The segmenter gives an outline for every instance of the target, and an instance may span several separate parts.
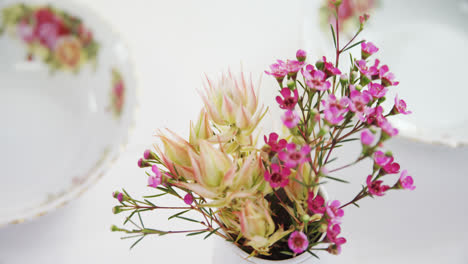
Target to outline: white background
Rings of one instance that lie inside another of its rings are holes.
[[[189,120],[196,118],[201,103],[195,90],[201,87],[203,72],[214,74],[229,68],[238,72],[242,63],[244,70],[255,72],[256,76],[277,58],[293,58],[296,50],[301,47],[303,18],[307,10],[302,9],[302,1],[243,0],[231,1],[212,0],[184,1],[139,1],[82,0],[121,32],[131,49],[140,88],[140,107],[134,132],[126,151],[104,177],[84,195],[61,209],[33,221],[0,229],[0,264],[45,263],[222,263],[223,253],[214,249],[219,240],[180,236],[148,237],[130,251],[131,240],[119,240],[120,234],[110,232],[110,224],[121,224],[124,215],[113,216],[111,209],[115,203],[111,196],[112,191],[124,187],[132,193],[146,193],[146,178],[142,170],[137,168],[136,163],[142,152],[154,142],[152,135],[156,128],[168,127],[183,135],[187,135]],[[345,211],[343,233],[348,240],[340,257],[328,257],[321,263],[445,263],[468,264],[468,209],[466,196],[468,148],[453,149],[441,146],[426,145],[397,138],[386,145],[386,149],[392,149],[397,161],[415,178],[417,189],[413,192],[392,192],[384,197],[363,201],[360,208],[350,208]],[[353,184],[328,184],[327,189],[332,199],[349,200],[365,180],[369,163],[345,171],[341,176],[351,180]],[[272,103],[277,86],[265,75],[261,94],[267,103]],[[150,216],[147,226],[176,229],[166,223],[167,214]],[[353,158],[358,148],[352,148],[342,152],[343,157]],[[226,253],[226,262],[233,263],[230,255]],[[311,54],[313,62],[320,54]]]

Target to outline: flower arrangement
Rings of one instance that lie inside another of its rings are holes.
[[[64,69],[76,72],[80,69],[81,65],[88,62],[95,62],[99,47],[98,43],[94,40],[92,32],[84,25],[80,19],[50,6],[31,6],[23,4],[15,4],[2,9],[2,23],[0,27],[0,34],[6,31],[18,36],[28,47],[28,60],[32,60],[35,56],[39,56],[49,66],[52,71]]]
[[[302,50],[297,51],[296,60],[276,61],[265,74],[273,76],[279,85],[277,103],[284,112],[281,119],[288,132],[282,136],[274,132],[263,137],[265,144],[257,148],[258,124],[267,112],[260,102],[253,82],[242,74],[238,78],[230,73],[215,81],[208,78],[202,97],[204,105],[197,122],[190,124],[190,135],[188,141],[172,132],[156,134],[163,144],[154,146],[154,151],[146,150],[138,163],[139,168],[147,168],[148,187],[154,189],[156,194],[137,199],[124,190],[112,193],[119,203],[113,209],[114,213],[129,213],[124,222],[135,224],[135,229],[112,226],[112,231],[124,232],[138,238],[134,245],[148,235],[184,234],[189,235],[203,235],[205,239],[215,234],[234,244],[252,256],[273,260],[287,259],[306,252],[317,257],[317,250],[339,255],[346,239],[340,235],[345,208],[350,205],[357,205],[362,198],[382,196],[391,190],[414,189],[413,180],[406,170],[402,171],[399,178],[392,180],[392,175],[400,173],[400,167],[390,152],[382,152],[384,143],[399,132],[387,121],[389,116],[409,113],[403,100],[396,97],[393,109],[385,110],[381,105],[386,99],[386,92],[398,84],[387,65],[381,65],[377,58],[372,65],[370,58],[379,50],[373,43],[364,41],[354,42],[369,16],[361,16],[359,30],[346,45],[340,45],[340,32],[333,33],[336,56],[334,64],[324,57],[313,65],[306,62],[307,53]],[[350,201],[327,200],[323,187],[323,180],[346,181],[333,176],[334,172],[344,169],[365,159],[373,160],[371,172],[362,178],[363,186]],[[175,212],[168,219],[192,222],[199,227],[188,230],[162,230],[145,227],[142,214],[156,210],[171,210]],[[340,167],[333,166],[332,151],[351,140],[361,141],[362,152],[352,163]],[[341,55],[359,44],[361,48],[360,59],[350,55],[353,64],[346,75],[338,68]],[[172,196],[181,201],[179,206],[162,206],[157,201],[163,196]],[[334,5],[337,10],[340,4],[337,0]],[[383,182],[394,181],[391,186]]]

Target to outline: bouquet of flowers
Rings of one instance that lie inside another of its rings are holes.
[[[258,147],[257,140],[259,135],[257,127],[267,111],[260,103],[253,82],[242,74],[237,78],[230,73],[215,81],[208,78],[202,95],[204,106],[197,121],[190,125],[190,135],[188,141],[172,132],[156,134],[163,144],[153,146],[155,150],[146,150],[137,165],[150,170],[147,174],[148,188],[154,188],[155,194],[138,199],[124,190],[113,193],[119,204],[112,209],[114,213],[129,213],[124,223],[134,223],[135,229],[112,226],[112,230],[127,233],[141,241],[147,235],[162,235],[180,233],[188,235],[202,235],[206,238],[214,234],[234,244],[252,256],[273,260],[288,259],[306,251],[315,256],[318,250],[339,254],[346,239],[340,236],[344,209],[350,205],[356,205],[363,198],[381,196],[391,190],[414,189],[413,180],[405,169],[401,172],[391,153],[382,151],[385,141],[399,133],[387,120],[390,115],[409,114],[404,101],[396,97],[392,109],[386,110],[382,107],[387,91],[398,84],[387,65],[381,65],[378,59],[371,63],[370,58],[379,50],[373,43],[364,41],[354,42],[369,17],[365,15],[360,18],[360,28],[352,39],[344,45],[340,45],[339,30],[332,30],[336,52],[335,64],[324,57],[313,65],[306,62],[306,53],[302,50],[297,51],[296,60],[278,61],[271,65],[267,74],[275,77],[279,86],[276,102],[284,112],[281,119],[288,132],[281,136],[274,132],[263,136],[265,145]],[[333,177],[333,173],[357,163],[365,159],[373,159],[369,174],[362,177],[363,186],[351,200],[345,203],[335,200],[327,200],[323,187],[323,180],[327,179],[345,182],[345,180]],[[145,227],[142,220],[143,213],[157,210],[171,210],[175,212],[170,218],[194,222],[199,228],[188,230],[162,230]],[[361,140],[362,152],[352,163],[339,167],[333,167],[333,150],[352,140]],[[359,44],[361,48],[361,58],[350,56],[352,64],[347,75],[338,68],[340,56]],[[180,206],[162,206],[157,201],[162,196],[172,196],[180,200]],[[386,185],[392,174],[401,174],[391,185]],[[335,2],[336,10],[340,4]]]

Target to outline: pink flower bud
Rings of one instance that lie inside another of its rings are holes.
[[[300,49],[296,52],[296,56],[297,60],[301,62],[306,60],[307,53],[305,53],[307,52],[301,49]]]

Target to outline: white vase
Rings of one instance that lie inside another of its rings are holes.
[[[305,252],[293,258],[286,259],[282,260],[271,260],[263,259],[256,257],[249,257],[249,254],[233,244],[219,237],[216,237],[216,241],[214,246],[214,250],[213,259],[212,263],[233,264],[245,263],[264,264],[286,264],[311,263],[318,263],[323,264],[323,261],[317,259],[310,254]],[[328,202],[328,195],[326,191],[323,187],[320,187],[319,190],[320,195]],[[320,253],[313,252],[320,256],[321,251]],[[320,239],[323,239],[324,234]]]

